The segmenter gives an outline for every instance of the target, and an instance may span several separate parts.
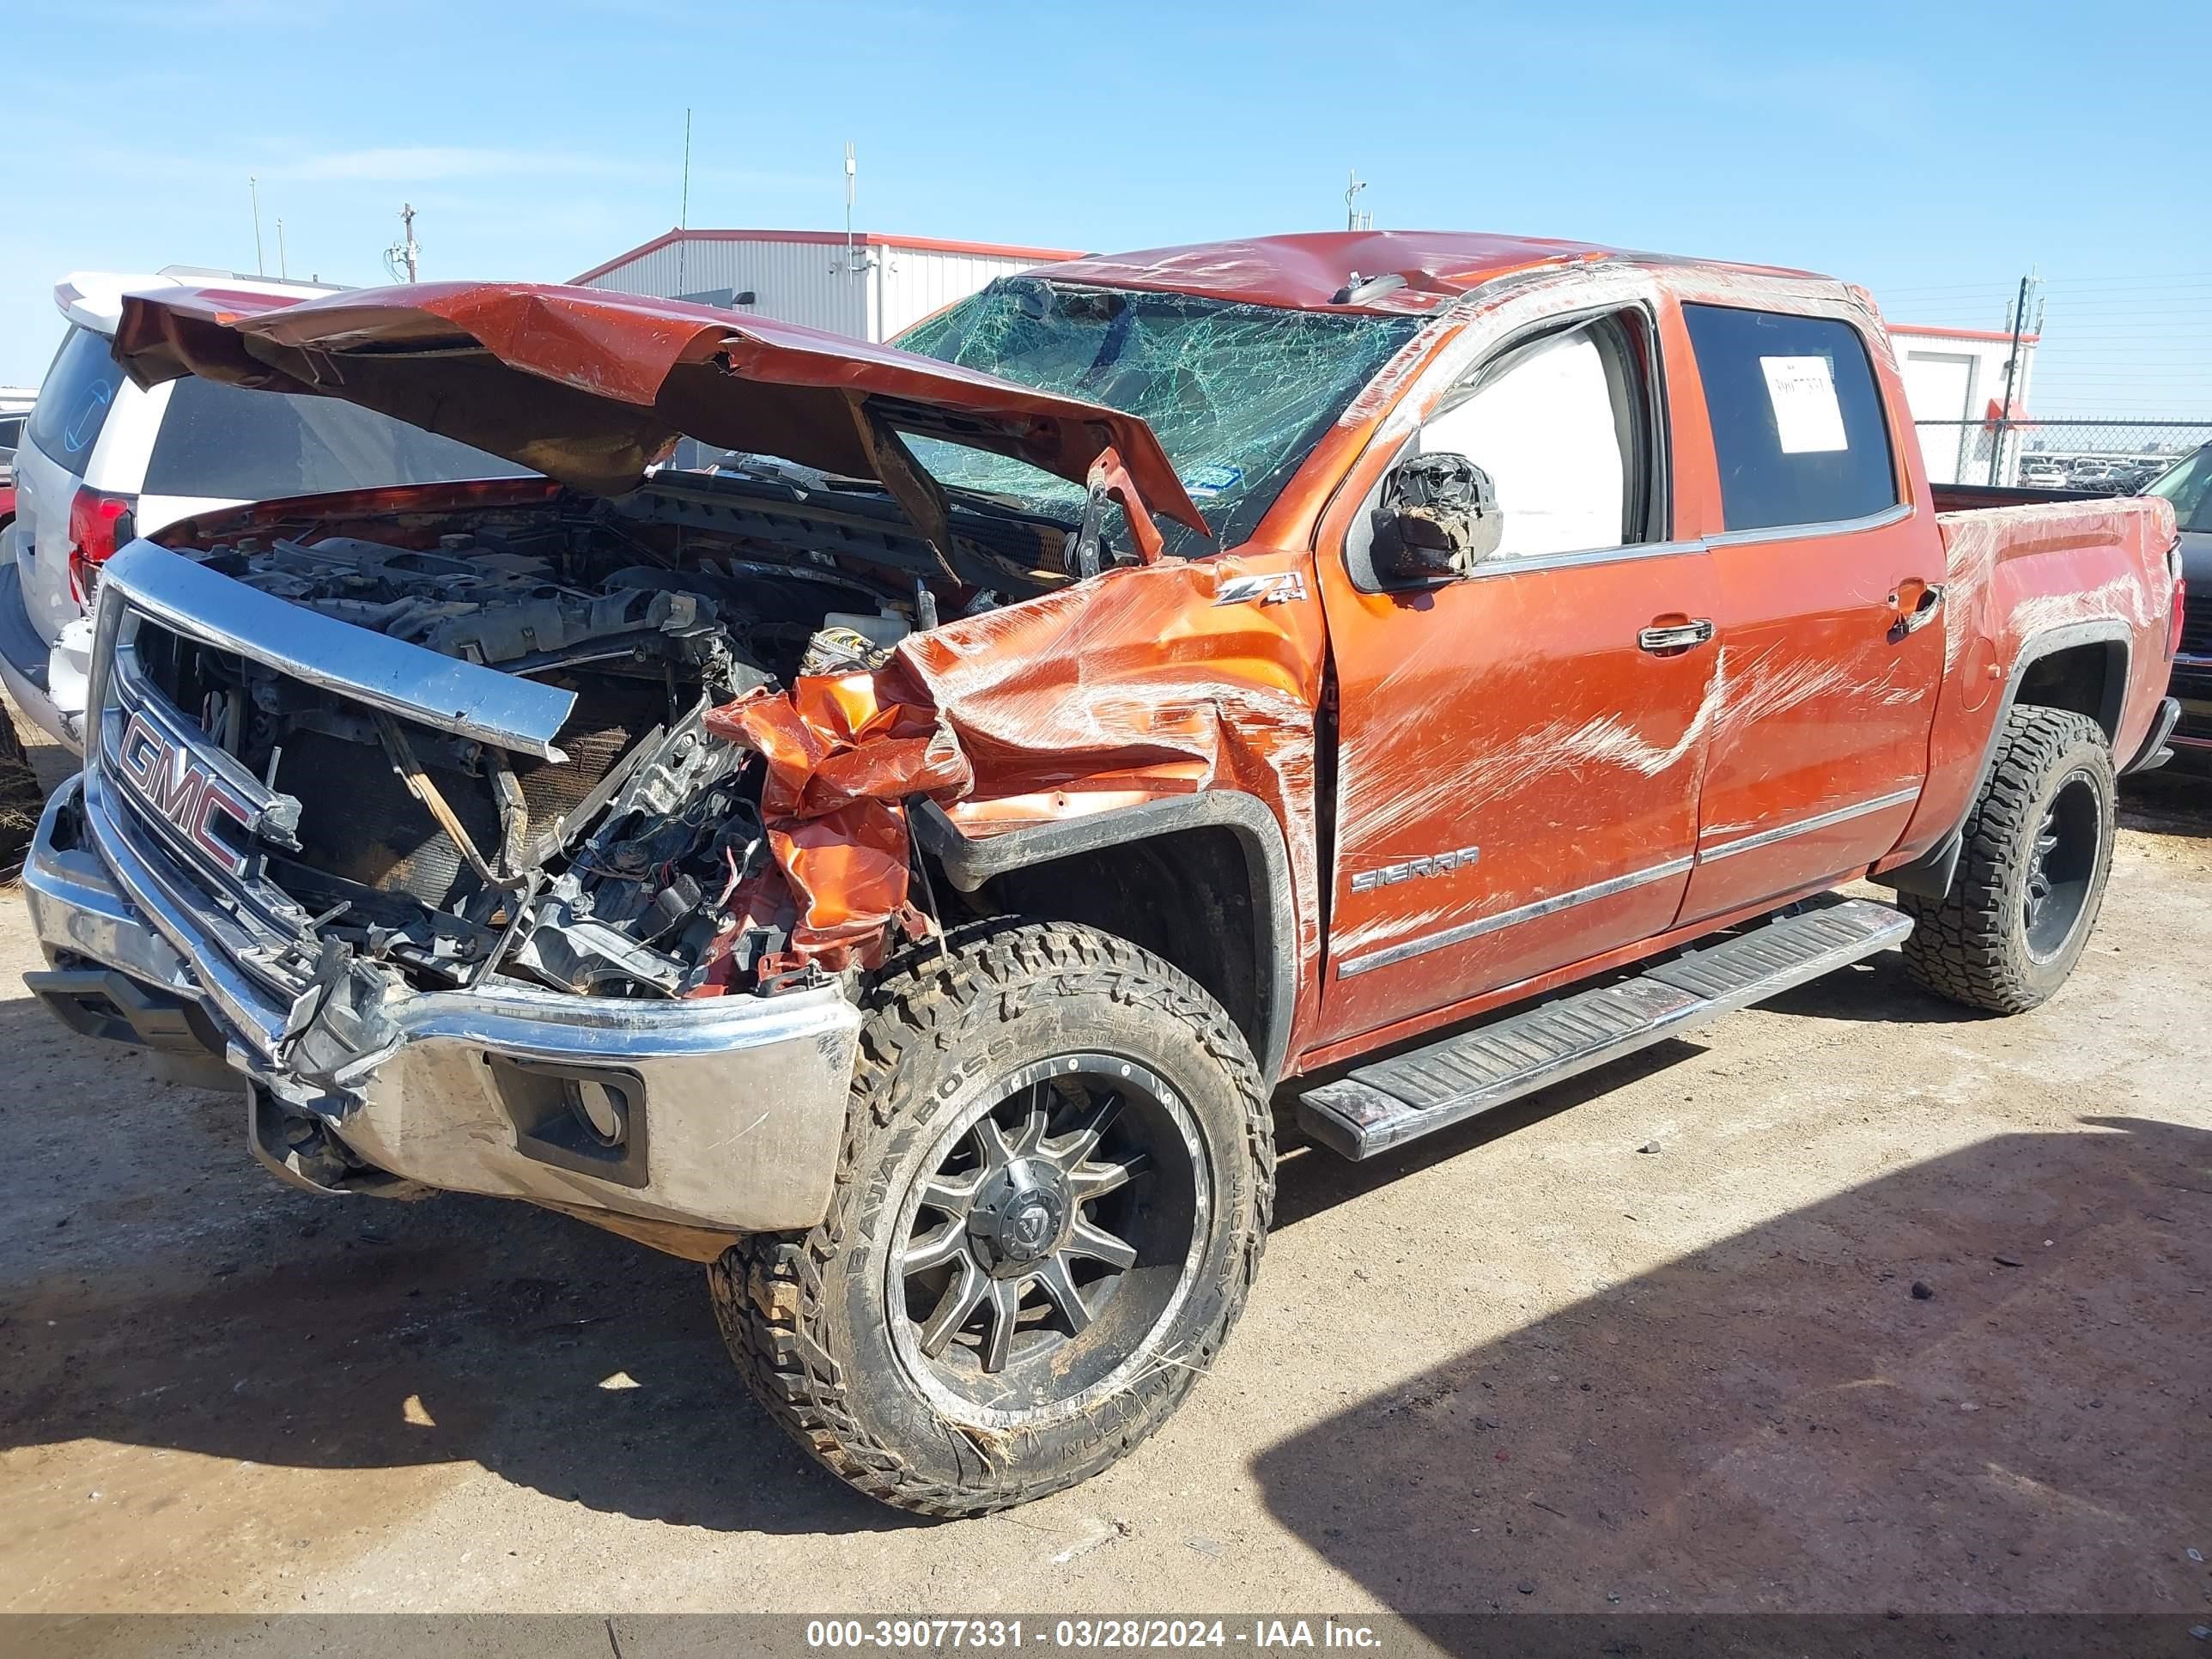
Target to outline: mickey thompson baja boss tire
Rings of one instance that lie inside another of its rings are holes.
[[[2116,781],[2112,756],[2100,726],[2079,713],[2021,705],[2008,713],[1983,792],[1969,811],[1959,866],[1948,895],[1939,900],[1901,895],[1901,904],[1917,924],[1903,946],[1908,973],[1922,987],[1971,1007],[2009,1015],[2041,1005],[2063,984],[2085,947],[2100,908],[2112,856],[2116,822]]]
[[[1182,974],[1123,939],[1077,925],[995,922],[952,935],[945,956],[926,951],[869,993],[840,1168],[826,1218],[809,1233],[747,1238],[708,1269],[717,1320],[741,1374],[770,1413],[833,1474],[886,1504],[941,1516],[975,1514],[1025,1502],[1087,1479],[1123,1456],[1166,1419],[1210,1364],[1242,1310],[1263,1248],[1273,1200],[1273,1151],[1267,1094],[1245,1042],[1218,1004]]]

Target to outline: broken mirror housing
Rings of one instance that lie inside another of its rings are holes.
[[[1413,455],[1394,468],[1383,484],[1380,504],[1372,511],[1372,558],[1378,574],[1401,581],[1447,580],[1467,574],[1497,550],[1502,538],[1503,517],[1489,474],[1464,456],[1446,452]]]

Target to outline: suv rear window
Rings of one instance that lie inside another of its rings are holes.
[[[1845,521],[1879,513],[1899,501],[1891,441],[1863,339],[1856,329],[1842,321],[1686,303],[1683,310],[1704,391],[1720,474],[1725,529],[1736,532]]]
[[[109,338],[95,331],[71,325],[43,382],[27,429],[30,441],[51,460],[82,478],[125,375],[111,355]]]
[[[383,486],[527,475],[527,468],[358,406],[311,395],[254,391],[189,376],[175,381],[142,486],[145,495],[264,500]]]

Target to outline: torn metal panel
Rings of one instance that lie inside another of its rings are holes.
[[[1226,787],[1255,796],[1273,811],[1289,840],[1301,962],[1313,963],[1320,938],[1314,805],[1315,710],[1319,696],[1322,624],[1312,603],[1216,603],[1224,591],[1273,592],[1266,579],[1307,569],[1303,559],[1283,555],[1117,568],[1088,583],[908,637],[873,674],[799,679],[788,692],[757,694],[710,716],[713,729],[766,757],[770,769],[762,810],[777,860],[801,905],[793,949],[826,967],[879,960],[887,928],[908,908],[909,847],[902,801],[924,794],[948,806],[965,833],[983,834],[1158,798]]]

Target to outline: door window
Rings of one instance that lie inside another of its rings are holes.
[[[1490,476],[1503,517],[1502,538],[1494,559],[1613,549],[1641,539],[1644,484],[1637,383],[1621,328],[1609,321],[1548,337],[1489,364],[1422,429],[1421,451],[1462,454]]]
[[[1721,485],[1725,529],[1730,532],[1849,521],[1879,513],[1899,501],[1890,437],[1863,338],[1852,325],[1838,321],[1690,303],[1682,307],[1706,402]]]

